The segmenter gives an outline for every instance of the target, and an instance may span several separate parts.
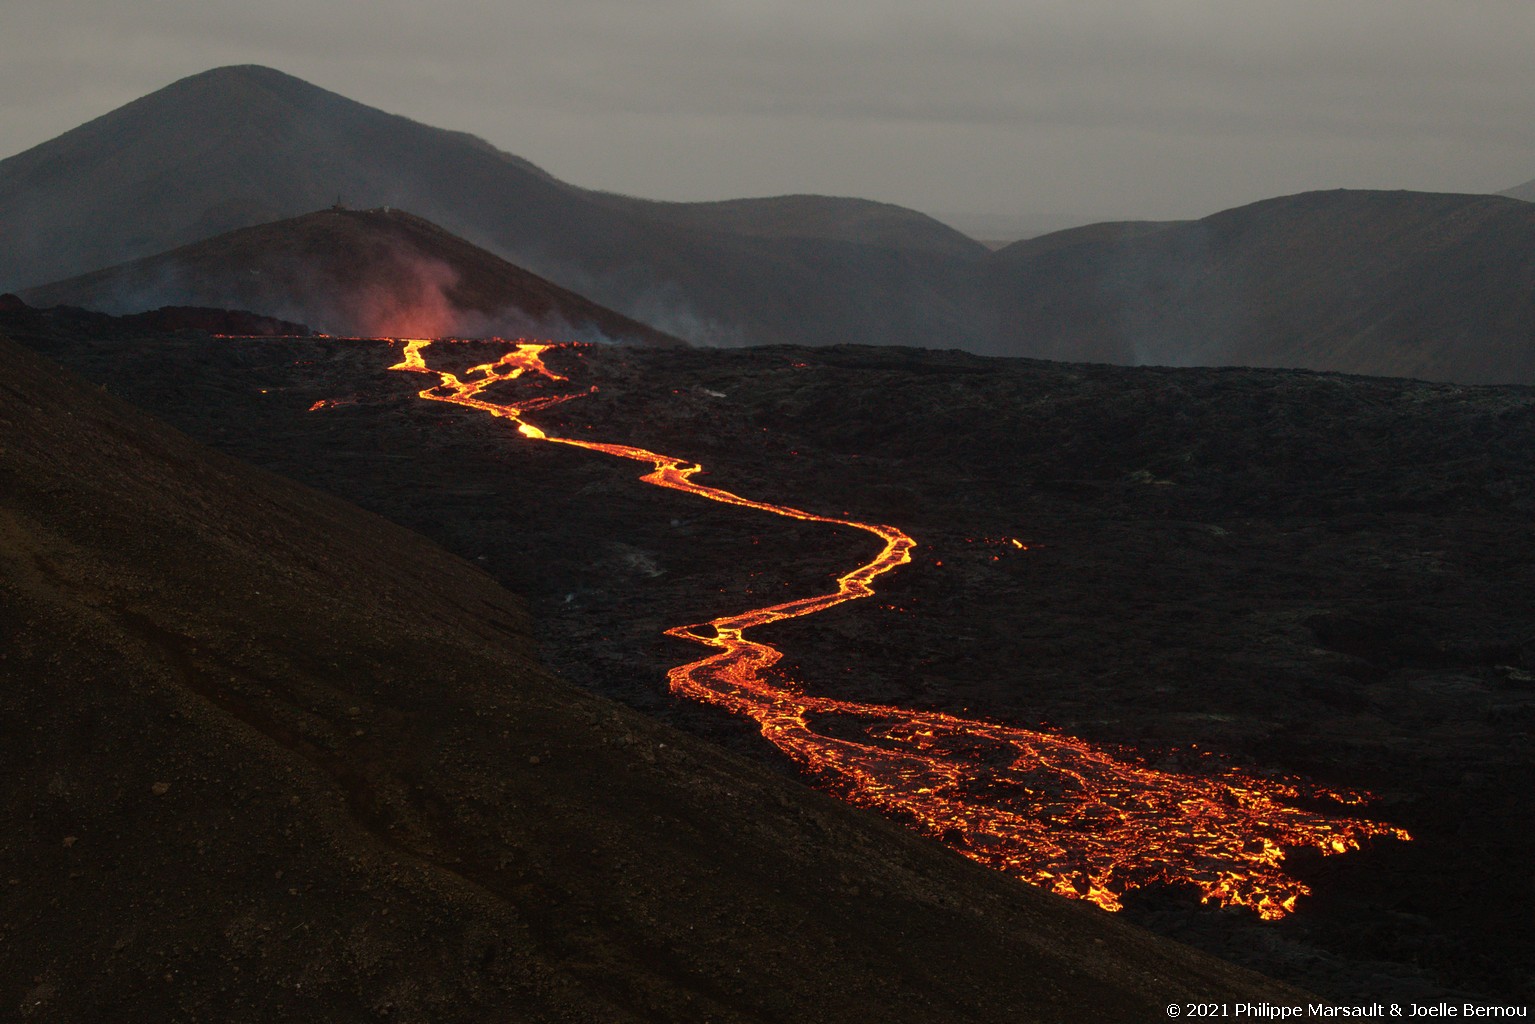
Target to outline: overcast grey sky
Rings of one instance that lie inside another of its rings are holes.
[[[369,4],[299,0],[0,0],[0,155],[12,155],[177,78],[223,64],[263,63],[374,106],[439,126],[470,131],[576,184],[661,199],[706,199],[801,192],[865,196],[932,212],[1081,218],[1197,216],[1269,196],[1317,188],[1356,187],[1488,192],[1535,178],[1535,2],[1528,0],[770,0],[577,0],[535,4],[504,0],[377,0]]]

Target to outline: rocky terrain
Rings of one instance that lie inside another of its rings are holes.
[[[1526,796],[1535,780],[1535,536],[1535,391],[1255,369],[1137,369],[990,359],[954,352],[849,347],[647,351],[598,347],[559,354],[559,369],[598,392],[533,417],[566,434],[635,444],[703,461],[710,481],[770,500],[897,524],[918,539],[917,561],[881,585],[879,597],[770,630],[799,678],[818,692],[993,717],[1133,749],[1149,763],[1197,771],[1211,759],[1377,793],[1367,812],[1414,835],[1339,858],[1291,858],[1316,893],[1280,923],[1206,909],[1180,888],[1133,893],[1123,917],[1338,998],[1530,998],[1535,939],[1527,919]],[[638,485],[633,464],[525,442],[497,421],[416,399],[420,379],[388,371],[400,347],[330,339],[228,341],[191,333],[152,336],[130,326],[84,331],[66,315],[22,311],[0,318],[0,329],[223,450],[350,499],[430,537],[530,597],[543,659],[573,681],[759,761],[769,775],[792,773],[742,723],[668,697],[664,671],[692,653],[661,630],[819,585],[869,555],[867,538],[689,500]],[[478,343],[448,350],[454,366],[495,357],[499,349]]]
[[[0,1011],[7,1019],[46,1021],[783,1021],[1143,1021],[1173,1000],[1295,1001],[1303,995],[1089,909],[1024,887],[735,755],[554,678],[540,664],[526,607],[482,571],[379,517],[208,450],[47,361],[0,338],[0,768]]]

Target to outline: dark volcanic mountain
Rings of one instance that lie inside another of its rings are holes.
[[[1129,364],[1236,365],[1305,368],[1465,382],[1535,383],[1535,205],[1501,197],[1400,192],[1331,191],[1272,199],[1188,223],[1094,227],[1021,242],[997,252],[992,265],[999,317],[996,353]]]
[[[27,291],[21,296],[35,306],[73,305],[117,314],[171,305],[249,309],[294,320],[338,336],[530,336],[675,345],[683,342],[574,294],[473,245],[420,218],[398,210],[359,211],[332,209],[274,223],[241,229],[168,252]]]
[[[615,310],[695,342],[798,341],[974,345],[985,328],[975,273],[986,254],[984,247],[924,215],[883,203],[804,196],[710,204],[660,204],[578,189],[467,134],[436,129],[353,102],[271,69],[248,66],[217,69],[179,81],[0,164],[0,221],[7,233],[0,259],[0,291],[31,287],[160,252],[226,231],[302,214],[343,199],[348,206],[410,209],[472,242]]]
[[[1299,993],[982,869],[891,825],[555,679],[537,665],[525,608],[481,571],[356,508],[211,452],[3,339],[0,390],[0,678],[0,858],[7,884],[0,947],[0,1005],[17,1018],[81,1020],[929,1021],[1149,1020],[1171,999],[1292,999]]]

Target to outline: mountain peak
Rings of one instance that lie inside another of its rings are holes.
[[[275,96],[288,100],[306,96],[331,96],[340,101],[340,96],[286,72],[263,65],[245,64],[216,67],[180,79],[134,102],[139,103],[182,96],[195,96],[205,101],[211,96],[223,95],[237,102]]]
[[[238,64],[215,67],[186,77],[178,81],[185,82],[198,80],[221,81],[289,81],[308,86],[307,82],[274,68],[257,64]]]

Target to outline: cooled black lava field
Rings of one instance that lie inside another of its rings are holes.
[[[914,562],[879,582],[877,597],[768,630],[805,686],[830,696],[982,716],[1132,749],[1148,764],[1200,772],[1216,761],[1378,795],[1360,813],[1408,829],[1413,842],[1382,840],[1346,857],[1291,856],[1291,868],[1315,889],[1285,921],[1260,923],[1250,912],[1202,908],[1191,888],[1140,890],[1126,898],[1127,919],[1328,996],[1529,999],[1535,958],[1527,808],[1535,760],[1535,391],[1273,370],[1130,368],[991,359],[954,352],[880,348],[651,350],[585,347],[550,353],[550,365],[597,392],[528,417],[552,431],[700,460],[705,481],[762,500],[898,526],[918,541]],[[156,335],[101,319],[23,311],[0,316],[0,330],[220,449],[361,504],[477,562],[530,601],[548,665],[572,680],[792,773],[749,724],[667,694],[665,670],[695,655],[663,630],[822,586],[869,554],[866,535],[707,504],[638,484],[635,464],[522,439],[504,422],[416,397],[426,380],[389,371],[402,346],[340,339],[225,339],[194,332]],[[503,342],[441,346],[457,367],[497,358]]]

